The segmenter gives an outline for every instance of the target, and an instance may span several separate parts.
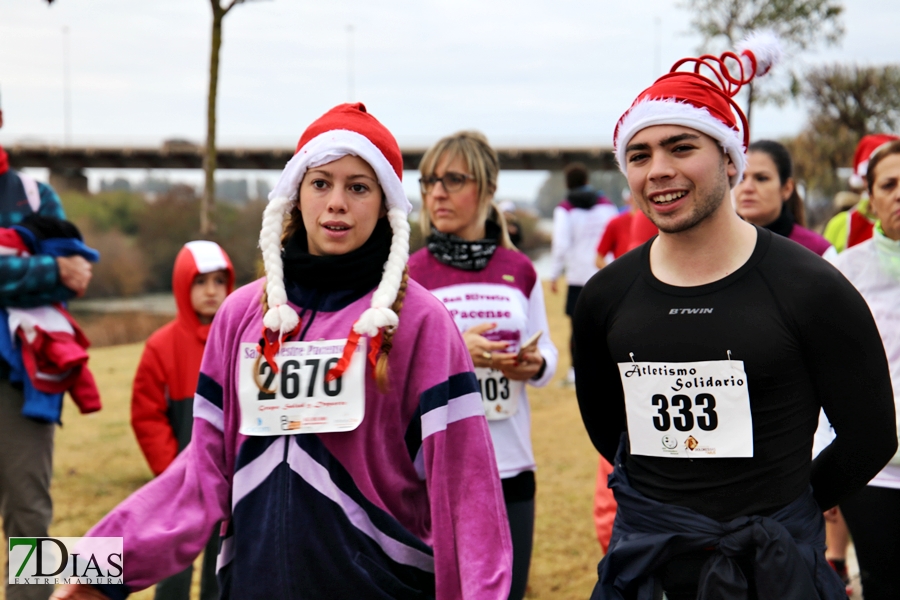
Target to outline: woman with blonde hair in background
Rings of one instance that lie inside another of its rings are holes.
[[[428,245],[409,258],[410,275],[444,303],[462,334],[474,364],[500,473],[513,544],[513,581],[509,599],[520,600],[525,595],[532,548],[535,504],[535,466],[530,433],[530,412],[525,385],[545,386],[556,370],[557,350],[550,339],[541,283],[530,260],[514,248],[508,236],[504,219],[492,201],[497,185],[499,163],[497,155],[480,132],[464,131],[444,138],[427,151],[420,164],[423,209],[420,224]]]

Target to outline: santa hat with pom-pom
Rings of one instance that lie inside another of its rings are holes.
[[[870,160],[874,154],[884,146],[893,141],[900,139],[897,136],[888,134],[872,134],[863,136],[858,144],[853,157],[853,172],[849,179],[849,183],[852,188],[858,190],[866,188],[866,182],[867,168]]]
[[[615,154],[621,170],[626,173],[625,150],[632,137],[644,128],[657,125],[680,125],[697,130],[715,139],[730,157],[737,168],[737,175],[731,179],[732,187],[740,181],[745,167],[745,152],[750,139],[746,117],[733,98],[742,88],[756,77],[766,74],[781,57],[781,47],[776,36],[769,32],[757,32],[739,44],[735,52],[726,52],[719,56],[706,55],[696,58],[685,58],[675,63],[670,71],[641,93],[617,123],[614,135]],[[684,65],[692,66],[692,71],[678,71]]]
[[[369,306],[354,324],[348,342],[348,347],[353,346],[344,356],[351,354],[360,335],[377,336],[383,328],[397,326],[398,316],[391,308],[398,294],[409,253],[409,226],[407,218],[411,207],[402,185],[403,162],[400,149],[392,134],[368,112],[362,103],[340,105],[328,111],[308,127],[301,137],[295,154],[285,167],[269,198],[269,202],[264,212],[260,240],[265,269],[268,310],[263,319],[265,328],[277,335],[276,350],[281,340],[299,325],[299,315],[288,303],[284,281],[281,239],[285,217],[297,203],[299,186],[307,170],[332,162],[348,155],[356,156],[366,161],[372,168],[384,193],[388,219],[392,229],[392,242],[382,278]]]

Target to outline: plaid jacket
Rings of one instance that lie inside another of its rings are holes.
[[[28,257],[0,256],[0,307],[35,307],[68,300],[74,297],[74,292],[63,286],[59,279],[55,257],[42,255]],[[0,174],[0,227],[10,227],[20,222],[33,211],[29,204],[23,183],[15,171],[9,170]],[[39,183],[40,204],[37,213],[44,216],[66,219],[58,196],[49,186]]]

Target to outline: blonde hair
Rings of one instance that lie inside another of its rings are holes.
[[[382,392],[386,392],[388,388],[388,356],[392,348],[393,337],[399,324],[399,319],[397,325],[392,327],[388,326],[382,328],[382,343],[374,369],[374,375],[377,387]],[[302,216],[298,204],[291,209],[289,217],[285,224],[281,238],[282,247],[289,238],[295,234],[302,224]],[[398,318],[404,302],[409,280],[408,266],[404,266],[398,292],[391,308]],[[260,380],[259,366],[262,355],[261,351],[257,357],[254,369],[254,381],[259,390],[265,393],[273,393],[276,391],[264,388]],[[262,313],[265,314],[269,311],[267,286],[264,282],[261,299]]]
[[[444,159],[451,161],[458,157],[462,159],[477,185],[479,205],[479,218],[483,222],[489,219],[495,221],[501,228],[500,245],[508,249],[517,250],[510,239],[505,218],[492,200],[496,191],[499,172],[499,157],[484,135],[477,131],[461,131],[452,135],[442,138],[426,152],[420,162],[419,169],[422,179],[433,176],[439,162]],[[425,203],[426,190],[422,189],[423,206],[420,215],[419,223],[424,238],[431,234],[431,223]]]

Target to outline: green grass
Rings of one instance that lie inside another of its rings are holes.
[[[598,458],[581,424],[573,389],[559,387],[569,365],[568,348],[569,323],[563,312],[564,295],[552,295],[548,287],[545,291],[552,339],[561,351],[560,365],[555,378],[546,388],[529,390],[532,407],[532,433],[537,463],[537,513],[534,550],[527,598],[582,599],[589,596],[596,578],[596,565],[601,556],[592,521],[592,502]],[[151,473],[138,447],[130,426],[130,405],[131,385],[143,344],[133,344],[92,349],[90,366],[97,380],[104,406],[103,410],[93,415],[80,415],[69,400],[65,401],[64,426],[57,430],[53,486],[54,518],[50,533],[59,536],[80,536],[122,500],[150,479]],[[143,600],[152,598],[152,588],[131,596]],[[197,582],[199,569],[195,569],[194,599],[199,593]]]

